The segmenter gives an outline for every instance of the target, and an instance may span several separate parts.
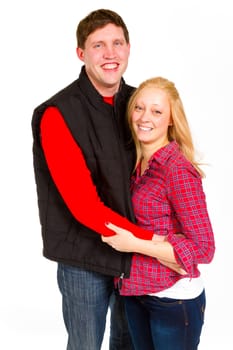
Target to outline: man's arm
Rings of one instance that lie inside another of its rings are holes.
[[[111,222],[133,232],[135,236],[145,239],[152,239],[153,232],[143,230],[109,208],[102,203],[98,195],[96,189],[92,181],[91,175],[81,150],[73,138],[58,109],[54,107],[48,107],[44,113],[41,123],[41,141],[47,163],[52,177],[61,195],[70,211],[75,218],[84,225],[102,235],[109,236],[114,233],[105,226],[105,222]]]

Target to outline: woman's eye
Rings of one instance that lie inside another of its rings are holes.
[[[156,115],[161,115],[162,114],[161,111],[157,110],[155,110],[152,112]]]
[[[135,105],[135,110],[137,111],[141,111],[142,109],[143,108],[137,105]]]

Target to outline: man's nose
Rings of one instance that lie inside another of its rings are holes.
[[[114,58],[116,56],[115,49],[113,45],[107,45],[105,48],[104,54],[105,58]]]

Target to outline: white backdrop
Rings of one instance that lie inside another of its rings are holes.
[[[34,107],[76,78],[81,66],[75,54],[76,45],[75,34],[78,21],[91,11],[98,8],[110,8],[120,13],[129,28],[132,46],[129,65],[125,78],[128,83],[137,85],[146,78],[161,75],[175,82],[181,95],[193,133],[195,143],[207,165],[204,170],[207,176],[204,183],[208,206],[216,238],[216,254],[212,263],[201,268],[205,281],[207,300],[206,318],[201,341],[200,350],[214,349],[228,350],[232,348],[232,303],[227,300],[233,295],[232,284],[232,206],[231,201],[233,196],[232,183],[233,170],[232,143],[232,111],[233,13],[230,0],[189,0],[138,1],[89,0],[83,1],[63,0],[10,0],[0,4],[1,62],[0,66],[1,106],[0,149],[1,154],[0,191],[1,200],[0,307],[0,348],[6,350],[12,349],[35,350],[48,349],[65,350],[66,336],[61,313],[61,301],[56,282],[56,264],[43,258],[32,162],[31,118]],[[103,350],[107,349],[108,325]]]

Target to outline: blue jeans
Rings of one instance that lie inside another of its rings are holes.
[[[199,344],[201,332],[204,321],[204,314],[206,301],[205,298],[205,290],[197,298],[186,300],[180,300],[165,298],[160,298],[151,296],[125,297],[126,314],[128,319],[129,327],[135,350],[140,350],[144,349],[149,350],[196,350]]]
[[[68,339],[67,350],[100,350],[104,335],[108,308],[110,305],[111,311],[110,346],[109,350],[132,350],[133,348],[127,326],[123,298],[118,295],[114,290],[113,277],[104,275],[83,269],[62,264],[59,263],[57,276],[59,288],[62,295],[63,316],[68,335]]]

